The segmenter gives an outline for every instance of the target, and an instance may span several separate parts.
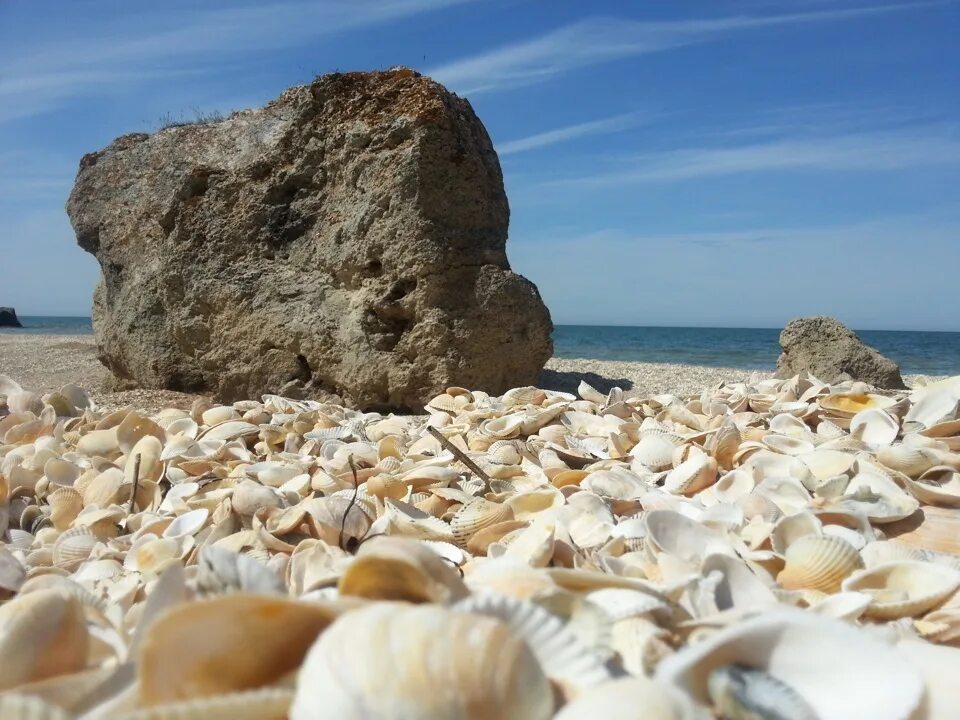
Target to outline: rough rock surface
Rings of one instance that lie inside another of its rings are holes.
[[[533,284],[510,270],[505,250],[509,212],[498,159],[485,129],[467,102],[413,71],[401,68],[384,72],[335,74],[290,89],[263,108],[236,113],[226,120],[123,136],[101,151],[84,156],[67,208],[79,245],[99,259],[103,276],[94,296],[93,321],[101,360],[116,375],[146,387],[212,392],[227,401],[271,392],[306,397],[335,396],[364,408],[415,407],[451,384],[497,392],[533,382],[552,351],[550,316]]]
[[[0,307],[0,327],[23,327],[16,315],[15,309],[11,307]]]
[[[826,382],[837,382],[848,378],[868,383],[880,388],[901,389],[905,387],[898,365],[867,345],[851,330],[834,318],[822,316],[795,319],[788,323],[780,335],[781,354],[777,364],[777,376],[783,378],[790,377],[802,371],[809,372]]]

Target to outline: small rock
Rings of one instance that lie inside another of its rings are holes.
[[[879,388],[896,389],[905,388],[898,365],[867,345],[852,331],[834,318],[822,316],[795,319],[788,323],[780,335],[781,354],[778,360],[776,377],[787,378],[804,371],[809,372],[825,382],[836,383],[845,380],[861,381]]]
[[[0,307],[0,327],[23,327],[16,315],[15,309],[11,307]]]

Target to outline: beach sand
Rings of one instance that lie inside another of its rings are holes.
[[[69,383],[85,388],[100,405],[108,409],[131,405],[152,413],[164,407],[188,408],[198,395],[160,390],[119,388],[109,371],[97,360],[95,342],[92,335],[33,335],[0,333],[0,372],[14,379],[24,387],[38,393],[49,392]],[[748,379],[754,372],[765,378],[771,376],[770,371],[677,364],[551,358],[537,383],[543,388],[575,392],[582,379],[604,393],[614,386],[647,394],[659,393],[694,394],[723,381],[732,382]],[[905,376],[906,383],[911,386],[918,376]]]

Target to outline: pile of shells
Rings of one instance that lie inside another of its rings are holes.
[[[40,398],[0,375],[0,380],[0,627],[0,718],[21,718],[444,720],[509,718],[577,720],[643,718],[941,719],[960,718],[960,376],[895,397],[854,382],[833,386],[802,376],[711,387],[698,396],[603,394],[583,383],[578,396],[523,386],[498,397],[454,387],[430,401],[423,416],[387,416],[276,396],[224,406],[198,402],[190,412],[168,409],[149,417],[132,408],[102,414],[83,390],[70,386]]]

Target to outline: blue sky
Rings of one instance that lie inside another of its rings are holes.
[[[63,208],[80,157],[126,132],[155,130],[161,117],[256,106],[321,72],[407,65],[431,75],[471,101],[499,150],[512,211],[508,251],[513,267],[537,283],[557,323],[778,327],[797,315],[829,313],[860,329],[960,329],[960,3],[839,0],[715,0],[659,2],[472,0],[290,0],[279,2],[80,0],[0,0],[0,305],[15,305],[21,314],[87,314],[99,270],[95,260],[78,249]]]

